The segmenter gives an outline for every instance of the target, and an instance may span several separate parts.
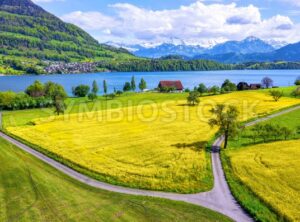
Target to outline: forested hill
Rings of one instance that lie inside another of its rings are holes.
[[[21,58],[25,61],[35,59],[41,61],[65,61],[63,62],[107,60],[131,57],[134,57],[126,51],[113,48],[107,46],[101,45],[86,32],[74,25],[63,22],[58,18],[42,9],[29,0],[0,0],[0,54],[5,55],[5,59],[2,56],[2,60]]]

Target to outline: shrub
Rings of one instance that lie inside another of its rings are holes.
[[[28,95],[24,93],[4,92],[0,92],[0,109],[5,110],[18,110],[22,109],[39,108],[48,107],[53,106],[53,102],[50,98],[42,97],[31,97]]]
[[[292,92],[292,96],[297,97],[299,97],[300,95],[300,86],[298,87]]]
[[[88,95],[88,99],[92,101],[94,101],[97,97],[98,96],[94,93],[89,93]]]
[[[270,90],[269,94],[270,92],[270,94],[276,102],[280,100],[280,99],[283,95],[283,92],[278,90]]]
[[[72,89],[73,95],[77,97],[86,97],[88,94],[90,90],[90,87],[87,85],[80,85]]]

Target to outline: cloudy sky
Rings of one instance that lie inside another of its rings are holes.
[[[178,42],[183,41],[188,44],[197,44],[205,46],[229,40],[241,40],[249,36],[255,36],[267,41],[286,42],[291,43],[300,41],[300,0],[90,0],[86,1],[78,0],[33,0],[38,4],[44,8],[67,22],[73,23],[79,26],[88,32],[101,42],[115,42],[127,44],[156,44],[173,41]]]

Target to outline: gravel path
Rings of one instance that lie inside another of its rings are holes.
[[[224,137],[218,138],[213,145],[212,150],[212,164],[214,179],[214,187],[211,191],[197,194],[181,194],[134,189],[113,185],[98,181],[90,178],[73,170],[70,168],[54,160],[16,140],[0,132],[0,137],[1,137],[28,153],[29,153],[48,164],[69,176],[81,182],[94,187],[106,190],[120,193],[164,198],[172,200],[182,201],[202,206],[226,215],[236,221],[241,222],[249,222],[254,220],[249,216],[248,216],[235,200],[231,193],[225,178],[220,159],[220,146],[224,141]],[[287,113],[295,110],[300,109],[300,105],[257,120],[251,122],[245,125],[250,126],[258,123]]]

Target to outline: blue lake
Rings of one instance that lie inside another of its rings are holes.
[[[150,89],[156,88],[160,80],[181,80],[185,88],[189,88],[192,89],[200,83],[204,83],[208,86],[217,85],[221,85],[225,79],[228,79],[235,83],[243,81],[250,83],[260,83],[262,78],[266,76],[272,78],[275,86],[291,86],[299,75],[300,77],[300,70],[233,70],[228,71],[212,71],[190,72],[146,72],[124,73],[120,72],[118,73],[99,73],[81,74],[49,75],[42,75],[38,76],[34,75],[16,76],[0,76],[0,91],[7,91],[9,90],[17,92],[24,91],[26,87],[36,80],[40,80],[42,82],[53,81],[62,84],[70,96],[72,91],[72,87],[82,84],[92,85],[93,80],[97,81],[102,90],[102,81],[106,79],[110,93],[116,88],[117,90],[122,89],[125,82],[130,81],[132,76],[135,75],[137,86],[141,78],[145,79],[147,83],[147,88]]]

